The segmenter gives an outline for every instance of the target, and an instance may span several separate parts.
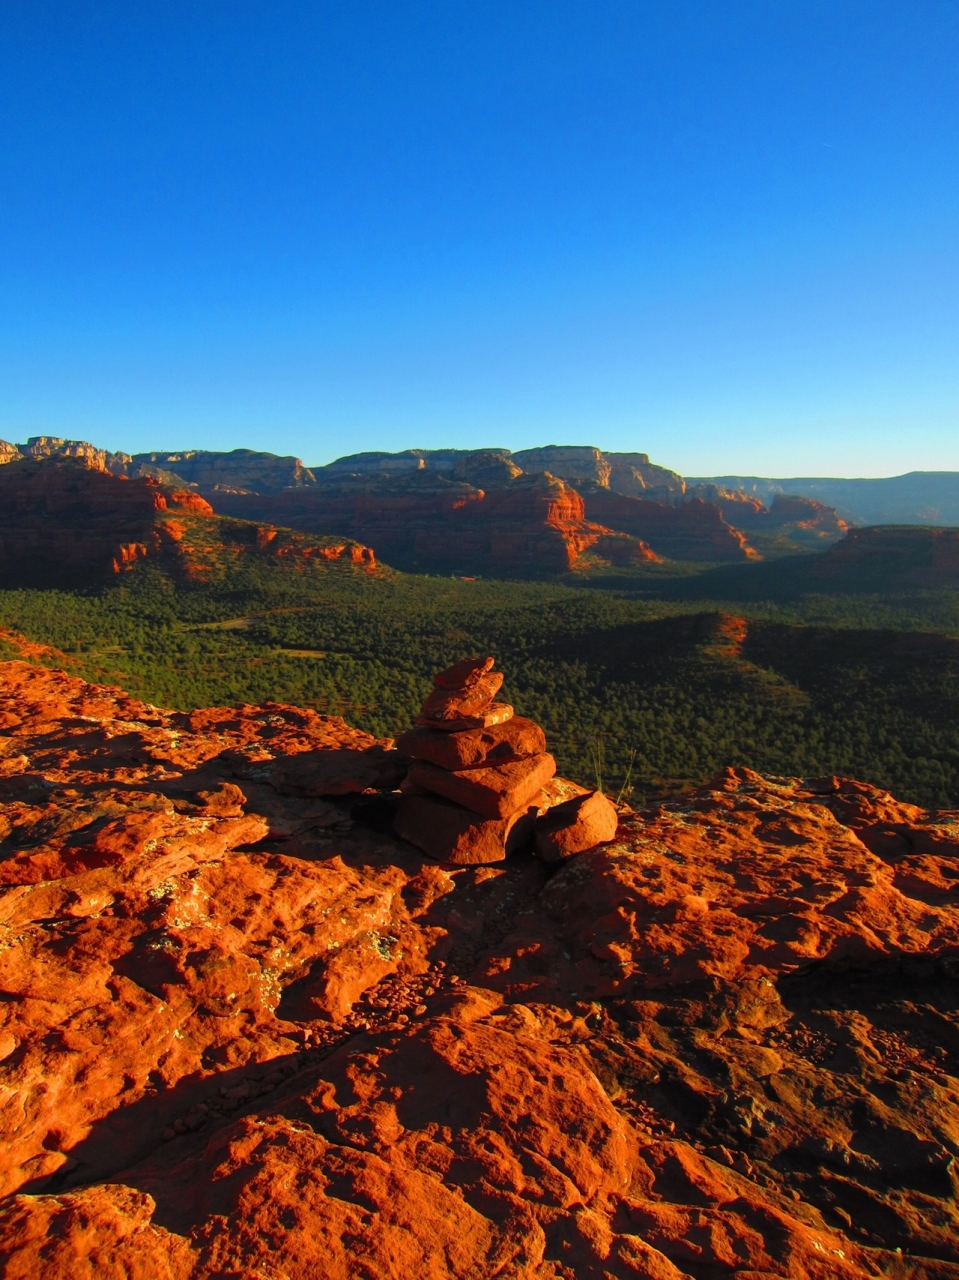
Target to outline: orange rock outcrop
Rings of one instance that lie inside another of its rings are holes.
[[[222,564],[244,557],[285,558],[292,562],[344,559],[374,570],[375,560],[372,550],[344,538],[315,539],[300,533],[216,517],[210,504],[195,491],[164,485],[147,476],[128,478],[108,472],[96,457],[79,455],[19,459],[0,467],[0,581],[6,586],[73,585],[110,579],[147,557],[158,558],[175,573],[203,577]]]
[[[11,1280],[423,1277],[427,1280],[621,1280],[953,1278],[959,1271],[955,1160],[959,1144],[959,814],[927,814],[865,784],[836,779],[768,779],[737,769],[683,800],[621,817],[615,840],[552,868],[526,853],[494,866],[440,866],[388,832],[399,753],[331,717],[280,705],[172,713],[25,661],[0,664],[0,984],[0,1077],[3,1141],[0,1267]]]
[[[671,559],[728,561],[756,559],[757,554],[741,531],[726,522],[718,506],[695,497],[677,506],[616,492],[600,486],[590,486],[583,489],[585,510],[587,517],[647,541],[661,554]]]

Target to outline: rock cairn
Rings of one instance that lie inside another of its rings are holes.
[[[396,833],[439,861],[460,864],[497,862],[535,838],[538,852],[548,861],[559,861],[614,836],[617,819],[613,805],[598,792],[583,792],[564,804],[556,803],[572,790],[548,786],[556,773],[555,759],[547,752],[544,731],[530,719],[514,715],[512,706],[495,700],[504,680],[503,673],[493,670],[493,657],[464,659],[438,674],[414,727],[397,739],[397,750],[412,761],[394,823]]]

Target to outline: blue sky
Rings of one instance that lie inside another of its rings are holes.
[[[685,473],[884,475],[912,469],[959,469],[959,6],[952,0],[435,0],[311,0],[137,0],[8,0],[0,9],[0,438],[59,433],[126,450],[249,447],[296,453],[312,464],[361,449],[574,443],[640,450]]]

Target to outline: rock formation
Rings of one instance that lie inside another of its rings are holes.
[[[440,865],[389,833],[381,813],[407,758],[332,717],[277,704],[173,713],[24,660],[0,664],[0,1096],[3,1145],[0,1268],[10,1280],[220,1280],[224,1277],[424,1277],[430,1280],[712,1280],[953,1280],[959,1271],[955,1160],[959,1150],[959,814],[922,812],[873,787],[836,778],[768,780],[740,768],[678,801],[621,817],[616,839],[553,867],[526,853],[496,865]],[[432,765],[452,772],[540,744],[515,718],[487,729],[434,731]],[[516,738],[489,745],[481,736],[512,724]]]
[[[685,481],[677,473],[650,463],[648,455],[641,453],[613,453],[586,446],[551,446],[517,452],[511,457],[524,471],[535,472],[546,471],[575,485],[580,482],[597,485],[617,492],[669,502],[681,502],[686,488]]]
[[[777,493],[802,496],[832,506],[843,520],[856,525],[899,524],[936,526],[959,525],[959,471],[913,471],[903,475],[884,478],[839,478],[817,477],[770,479],[751,476],[730,476],[690,479],[688,483],[698,488],[702,485],[717,486],[727,491],[738,490],[766,504],[771,504]]]
[[[847,578],[858,584],[883,586],[894,585],[935,587],[959,585],[959,528],[934,528],[918,526],[878,526],[851,529],[843,539],[828,550],[813,568],[812,574],[822,580],[840,580]]]
[[[133,454],[131,464],[141,470],[156,468],[168,473],[172,473],[203,490],[219,490],[264,493],[272,493],[288,488],[297,488],[315,484],[314,474],[298,458],[247,449],[237,449],[227,452],[196,450]]]
[[[659,554],[675,560],[742,561],[757,558],[757,554],[740,530],[726,523],[718,506],[696,497],[678,506],[613,492],[601,486],[583,486],[584,511],[587,517],[647,541]]]
[[[373,569],[376,561],[370,549],[343,538],[312,538],[299,533],[215,516],[208,502],[194,491],[172,488],[149,477],[123,478],[103,469],[98,458],[73,455],[20,459],[0,468],[0,583],[5,586],[72,586],[108,580],[145,558],[156,558],[176,575],[203,578],[244,557],[278,560],[292,565],[341,559]]]
[[[792,532],[807,532],[816,534],[822,539],[836,540],[849,529],[848,523],[839,517],[835,509],[812,498],[786,493],[774,493],[768,506],[757,497],[741,490],[727,489],[711,484],[700,484],[686,490],[691,498],[700,498],[716,506],[727,523],[747,531]]]
[[[389,472],[373,481],[365,476],[349,476],[308,489],[288,490],[272,495],[208,494],[217,511],[301,529],[355,537],[363,530],[362,541],[374,547],[381,559],[398,568],[416,571],[517,574],[567,572],[596,562],[623,565],[656,564],[661,559],[643,540],[586,519],[581,496],[571,486],[551,475],[521,476],[505,487],[485,489],[412,467],[399,475]]]
[[[306,468],[298,458],[251,450],[112,453],[81,441],[35,436],[22,446],[0,442],[0,464],[33,459],[74,459],[127,479],[150,479],[171,491],[203,493],[218,514],[372,545],[384,561],[404,570],[477,574],[542,575],[605,567],[642,567],[666,559],[725,562],[755,559],[761,550],[783,555],[838,538],[848,527],[832,508],[811,498],[764,490],[770,505],[740,488],[705,482],[689,487],[680,475],[650,462],[647,454],[607,452],[590,446],[549,446],[516,452],[497,448],[371,452],[344,456],[323,467]],[[747,539],[755,533],[758,549]]]
[[[17,445],[0,442],[0,460],[7,462],[24,459],[59,458],[73,458],[82,460],[92,467],[104,471],[110,471],[116,474],[129,474],[134,459],[128,454],[101,449],[87,442],[46,436],[30,437],[26,443]]]
[[[648,455],[641,453],[608,453],[591,446],[561,446],[551,445],[512,453],[506,449],[452,450],[407,450],[399,453],[371,452],[345,456],[325,466],[312,469],[319,483],[350,477],[378,478],[402,476],[417,472],[463,480],[485,487],[500,487],[524,473],[535,475],[546,472],[575,486],[579,482],[595,483],[624,492],[670,501],[681,500],[686,482],[676,473],[650,463]]]
[[[549,788],[557,769],[540,726],[514,714],[510,705],[493,701],[503,682],[503,674],[493,671],[493,658],[465,659],[435,676],[435,688],[426,701],[416,727],[399,737],[397,750],[412,761],[394,823],[395,832],[437,860],[455,865],[500,862],[511,852],[531,843],[540,818],[550,813],[550,832],[543,845],[550,855],[554,847],[564,849],[555,859],[592,847],[616,834],[616,812],[608,800],[597,793],[588,793],[596,815],[591,826],[578,820],[579,809],[563,818],[563,804],[549,812],[571,785]]]

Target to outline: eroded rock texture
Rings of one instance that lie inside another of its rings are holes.
[[[0,667],[0,791],[4,831],[0,869],[0,1032],[4,1192],[0,1252],[5,1276],[68,1278],[515,1278],[541,1280],[884,1277],[949,1280],[959,1276],[955,1157],[959,1149],[959,819],[927,814],[857,782],[768,780],[739,770],[681,802],[621,817],[616,839],[553,868],[524,853],[494,866],[443,867],[388,833],[395,752],[335,719],[280,705],[174,714],[23,661]],[[315,793],[335,777],[337,798]]]
[[[296,529],[360,538],[375,548],[378,557],[399,568],[431,567],[442,570],[562,573],[594,563],[633,566],[660,562],[660,556],[640,539],[586,518],[582,497],[570,485],[551,475],[521,475],[485,489],[477,486],[483,472],[471,472],[471,480],[414,471],[374,478],[333,473],[315,488],[286,489],[274,494],[211,492],[209,497],[218,513],[258,520],[267,520]]]

